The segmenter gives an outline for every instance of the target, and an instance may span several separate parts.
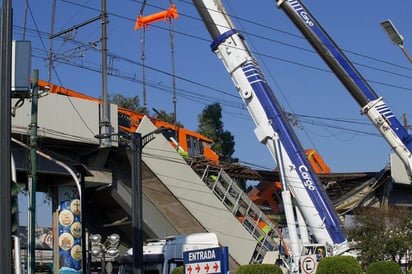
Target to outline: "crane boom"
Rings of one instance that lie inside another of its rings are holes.
[[[192,0],[213,40],[211,48],[223,62],[233,81],[256,126],[255,133],[259,141],[267,146],[275,161],[279,158],[283,159],[284,171],[287,185],[295,198],[298,207],[318,243],[329,244],[333,246],[335,254],[340,254],[348,249],[346,239],[341,227],[340,221],[318,177],[313,171],[297,138],[287,120],[277,100],[243,38],[235,28],[230,18],[226,12],[220,0]],[[277,157],[280,153],[281,157]]]
[[[362,113],[367,115],[370,120],[383,136],[405,165],[407,171],[411,178],[412,172],[412,138],[383,100],[383,98],[378,96],[353,65],[322,27],[299,0],[277,0],[278,7],[283,10],[319,54],[361,107]]]

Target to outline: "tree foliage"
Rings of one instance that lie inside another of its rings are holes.
[[[173,113],[167,113],[166,111],[162,110],[158,111],[154,109],[155,113],[155,117],[163,121],[167,122],[171,124],[175,124],[175,114]],[[176,121],[176,125],[180,127],[184,127],[182,123],[178,121]]]
[[[283,273],[280,267],[276,265],[272,264],[249,264],[251,265],[246,265],[240,266],[236,273],[237,274],[257,274],[255,273],[264,274],[281,274]]]
[[[184,273],[184,269],[183,266],[179,266],[175,268],[174,269],[172,272],[172,274],[182,274]]]
[[[140,100],[138,96],[132,97],[127,97],[121,94],[114,94],[109,96],[109,100],[114,104],[126,109],[147,115],[151,115],[149,111],[145,107],[141,106],[140,105]],[[153,116],[156,118],[171,124],[175,124],[175,117],[174,113],[167,113],[166,111],[162,110],[158,111],[154,109],[153,109],[155,113]],[[180,127],[184,127],[182,123],[177,121],[176,125]]]
[[[135,111],[140,113],[149,114],[148,110],[144,107],[140,106],[140,100],[138,96],[131,97],[127,97],[122,94],[117,93],[115,94],[109,95],[109,99],[112,103],[129,110]]]
[[[402,270],[401,268],[396,262],[392,261],[378,261],[380,262],[375,262],[368,265],[367,270],[367,274],[402,274]]]
[[[350,256],[334,256],[330,257],[326,257],[320,260],[318,267],[316,271],[317,274],[338,274],[336,273],[343,274],[362,274],[362,269],[359,263],[354,257]]]
[[[155,117],[166,122],[173,124],[175,122],[175,118],[173,113],[170,113],[170,114],[163,110],[157,111],[156,109],[155,114],[156,112]]]
[[[235,144],[234,137],[230,132],[224,129],[224,125],[222,121],[222,109],[219,103],[215,103],[207,106],[198,116],[198,132],[214,141],[212,148],[219,156],[222,162],[235,162],[238,160],[231,157],[235,151],[234,148]]]
[[[356,243],[355,246],[360,252],[360,258],[364,266],[377,261],[391,260],[399,263],[401,258],[405,256],[408,249],[412,250],[412,213],[410,209],[401,207],[390,207],[381,209],[373,208],[362,208],[357,211],[354,220],[355,225],[348,229],[348,237]]]

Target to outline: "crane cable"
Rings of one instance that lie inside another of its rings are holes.
[[[175,62],[174,43],[174,26],[172,22],[170,22],[169,27],[170,38],[171,58],[172,81],[173,97],[173,99],[172,100],[174,109],[173,116],[173,124],[175,124],[176,126],[177,118],[177,105],[176,90],[176,86],[175,67]]]
[[[149,24],[160,20],[169,21],[170,45],[171,49],[172,71],[173,101],[174,106],[174,110],[173,123],[176,124],[176,90],[175,69],[174,46],[174,30],[172,20],[178,18],[178,14],[177,10],[175,6],[171,0],[169,0],[170,8],[167,9],[160,12],[143,17],[143,13],[147,0],[144,0],[141,7],[138,18],[136,19],[135,28],[136,32],[142,26],[143,30],[140,37],[141,52],[142,70],[143,99],[145,112],[147,109],[146,81],[145,68],[145,42],[146,30]]]
[[[146,114],[147,109],[147,105],[146,88],[146,84],[145,65],[145,42],[146,28],[144,28],[143,31],[140,36],[141,55],[142,71],[142,79],[143,97],[143,103],[144,111]]]
[[[146,89],[146,85],[145,66],[145,44],[146,26],[145,28],[144,26],[143,31],[140,35],[141,56],[142,70],[142,79],[143,99],[143,104],[144,112],[148,111],[147,110],[147,104]],[[142,16],[147,0],[144,0],[141,8],[139,14],[139,18]],[[135,28],[136,30],[136,25]]]

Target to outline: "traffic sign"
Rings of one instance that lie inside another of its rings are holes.
[[[302,258],[301,268],[305,274],[312,274],[316,273],[317,264],[315,255],[310,255]]]
[[[208,274],[229,273],[228,262],[228,247],[219,247],[217,248],[211,248],[198,250],[186,251],[183,253],[184,257],[184,274]]]
[[[185,266],[186,272],[186,273],[191,274],[204,274],[217,273],[221,273],[220,268],[220,264],[219,260],[214,262],[199,263],[193,264],[189,264]]]

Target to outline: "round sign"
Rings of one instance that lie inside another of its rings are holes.
[[[71,225],[73,223],[74,219],[73,213],[69,210],[65,209],[59,213],[59,222],[62,226],[66,227]]]
[[[316,259],[311,256],[306,256],[308,257],[304,257],[301,264],[301,267],[304,273],[309,274],[314,274],[316,271]]]
[[[63,249],[64,250],[68,250],[72,248],[74,243],[74,239],[72,235],[71,234],[66,232],[67,233],[62,233],[59,237],[59,247]]]
[[[76,238],[80,238],[82,234],[82,230],[80,222],[75,222],[71,225],[70,230],[71,234]]]
[[[70,204],[70,209],[74,215],[80,215],[80,200],[78,199],[74,199]]]

